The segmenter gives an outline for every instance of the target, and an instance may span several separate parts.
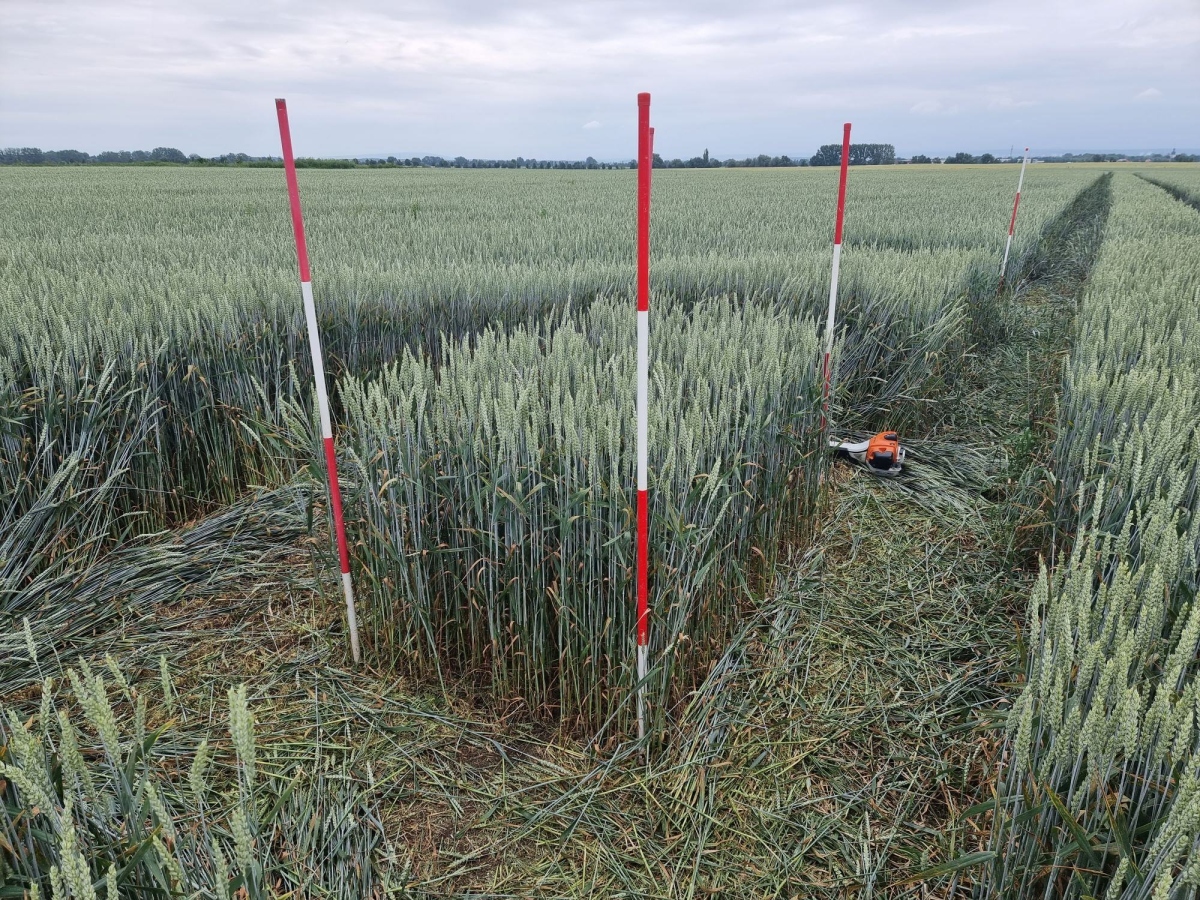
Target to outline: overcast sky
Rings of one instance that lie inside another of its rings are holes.
[[[636,92],[651,91],[657,150],[665,156],[813,153],[819,144],[840,140],[840,123],[852,120],[856,141],[895,143],[898,153],[1006,152],[1027,142],[1038,151],[1200,148],[1200,0],[968,0],[827,2],[823,0],[667,0],[663,2],[504,0],[0,0],[0,145],[98,151],[175,146],[187,152],[279,154],[273,97],[287,97],[298,155],[434,154],[471,157],[630,158],[635,152]]]

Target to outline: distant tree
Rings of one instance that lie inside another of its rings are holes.
[[[592,156],[588,156],[585,162],[586,168],[591,169],[595,169],[599,167],[599,165],[596,160]]]
[[[817,152],[810,158],[809,162],[811,166],[838,166],[841,162],[841,144],[827,144],[821,146]]]
[[[893,144],[869,143],[855,144],[850,145],[850,154],[849,165],[872,165],[893,164],[895,160],[895,150]],[[841,164],[841,144],[827,144],[821,146],[818,151],[809,161],[810,166],[836,166]]]
[[[6,148],[0,155],[0,162],[7,165],[38,165],[45,162],[46,155],[40,148],[24,147],[22,148]]]
[[[912,156],[910,162],[914,164],[928,164],[932,162],[931,157],[921,154]]]
[[[895,153],[894,146],[890,144],[866,143],[862,144],[850,144],[850,165],[870,165],[893,164],[895,160]]]
[[[991,164],[996,162],[997,158],[992,154],[988,153],[985,153],[980,156],[978,161],[983,164]]]
[[[150,156],[151,160],[164,162],[183,163],[187,161],[186,155],[176,148],[166,147],[158,147],[151,151]]]
[[[959,152],[946,159],[946,163],[961,164],[969,164],[978,161],[970,153],[964,152]]]

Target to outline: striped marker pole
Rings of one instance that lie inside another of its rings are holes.
[[[301,289],[315,381],[320,423],[328,474],[330,499],[334,519],[342,579],[346,602],[352,654],[355,664],[360,661],[359,637],[342,506],[319,332],[312,291],[310,270],[285,99],[276,99],[276,105],[301,285]]]
[[[1028,159],[1029,148],[1026,146],[1020,173],[1018,187],[1014,201],[1003,259],[1000,269],[1000,287],[1003,288],[1006,266],[1013,238],[1015,223],[1023,185],[1023,179]]]
[[[650,93],[638,93],[637,243],[637,361],[636,409],[637,493],[636,581],[637,619],[637,675],[638,679],[637,712],[639,740],[645,736],[645,682],[648,670],[649,631],[648,575],[648,339],[649,269],[649,230],[653,131],[649,126],[650,106]]]
[[[825,335],[825,347],[823,363],[823,395],[821,420],[821,429],[824,434],[828,423],[831,375],[831,356],[834,342],[836,305],[837,299],[846,192],[850,147],[851,123],[845,123],[840,165],[840,170],[829,301]]]

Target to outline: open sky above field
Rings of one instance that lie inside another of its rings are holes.
[[[461,0],[345,0],[335,3],[300,0],[0,0],[0,145],[100,151],[174,146],[190,153],[279,153],[272,98],[288,97],[297,149],[303,155],[422,155],[623,159],[634,155],[635,92],[652,91],[658,150],[665,156],[809,153],[840,136],[840,122],[852,120],[857,140],[895,143],[899,154],[989,151],[1001,156],[1027,142],[1037,151],[1200,149],[1200,6],[1193,0],[1055,0],[1036,4],[1010,1],[665,0],[652,5],[623,0],[586,2]]]

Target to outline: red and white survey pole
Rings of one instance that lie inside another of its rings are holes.
[[[1025,147],[1023,160],[1009,226],[1005,250],[1000,270],[1000,283],[1003,287],[1007,260],[1009,255],[1014,233],[1015,223],[1023,185],[1023,179],[1028,159],[1029,148]]]
[[[648,404],[649,400],[648,357],[649,260],[650,256],[649,233],[653,130],[650,126],[650,93],[638,93],[637,241],[637,322],[636,399],[637,505],[636,567],[637,631],[637,715],[639,740],[645,736],[645,682],[648,671],[649,634],[648,575]]]
[[[320,338],[313,297],[309,264],[285,99],[276,99],[276,105],[301,284],[301,289],[315,381],[320,423],[328,474],[330,499],[334,520],[347,613],[353,661],[360,662],[359,640],[354,595],[349,564],[349,556],[345,529]]]
[[[845,123],[843,136],[832,263],[830,291],[825,336],[825,347],[823,363],[823,395],[821,421],[821,430],[824,434],[828,422],[831,376],[831,356],[834,342],[836,307],[838,291],[839,274],[850,147],[851,123]]]

